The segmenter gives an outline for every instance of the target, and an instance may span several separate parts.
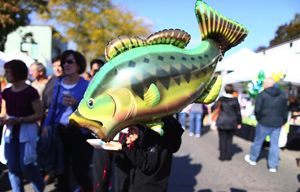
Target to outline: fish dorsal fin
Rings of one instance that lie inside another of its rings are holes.
[[[111,60],[111,59],[120,54],[128,50],[138,47],[142,47],[146,45],[146,41],[145,40],[138,37],[122,36],[119,37],[109,42],[105,49],[105,57],[107,61]]]
[[[149,36],[146,40],[148,45],[167,44],[170,44],[180,48],[185,48],[189,42],[191,38],[191,36],[186,32],[182,30],[178,29],[164,29],[166,30],[159,31]]]
[[[147,91],[144,95],[144,99],[147,105],[153,107],[157,105],[160,101],[161,97],[160,99],[160,94],[158,89],[156,85],[152,83]]]

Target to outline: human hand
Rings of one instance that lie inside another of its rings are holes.
[[[13,117],[6,119],[4,122],[4,124],[11,125],[16,125],[21,123],[20,120],[20,118]]]
[[[239,123],[237,126],[238,129],[241,129],[242,127],[241,123],[240,125]]]
[[[69,91],[64,91],[63,94],[63,101],[64,105],[69,106],[73,106],[77,104],[77,100],[73,97]]]

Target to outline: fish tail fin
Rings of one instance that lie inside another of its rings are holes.
[[[201,40],[212,39],[218,43],[223,53],[242,42],[244,40],[248,33],[247,29],[242,25],[232,20],[225,17],[209,6],[201,0],[197,0],[195,6],[195,10],[200,29],[201,33]]]

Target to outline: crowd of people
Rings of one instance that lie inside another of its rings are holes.
[[[264,90],[255,98],[254,113],[257,123],[255,130],[255,137],[249,153],[245,155],[244,160],[251,165],[254,166],[259,157],[263,144],[267,136],[270,136],[270,145],[268,157],[268,168],[270,172],[277,172],[279,165],[279,138],[282,127],[287,123],[289,110],[291,113],[291,118],[297,118],[300,114],[300,106],[294,97],[293,102],[288,102],[286,93],[280,89],[273,79],[270,77],[265,79],[263,84]],[[236,130],[242,128],[241,106],[236,93],[232,84],[228,84],[224,86],[224,92],[213,105],[208,107],[211,118],[211,126],[215,126],[218,132],[219,140],[219,161],[230,161],[233,155],[232,148],[233,137]],[[201,104],[191,104],[179,113],[178,117],[183,127],[187,127],[187,122],[190,124],[189,129],[190,136],[196,135],[198,138],[201,134],[201,124],[196,126],[194,122],[195,112],[191,111],[192,107]],[[199,116],[203,115],[203,107],[202,110],[198,110],[197,112]],[[186,121],[187,113],[190,117],[190,120]],[[203,121],[197,120],[198,123]]]
[[[33,63],[28,69],[24,62],[17,60],[10,61],[4,64],[5,76],[8,84],[1,93],[2,99],[0,124],[4,126],[1,145],[4,145],[1,161],[7,165],[10,184],[14,192],[24,191],[24,177],[31,182],[34,191],[43,191],[46,184],[52,181],[56,182],[56,190],[64,192],[73,191],[125,191],[167,191],[168,181],[171,169],[172,155],[180,148],[182,131],[188,128],[189,136],[201,137],[204,116],[211,110],[206,105],[193,103],[178,114],[178,121],[172,116],[163,119],[163,137],[142,125],[138,125],[127,128],[127,132],[119,133],[118,141],[109,142],[110,150],[106,150],[96,145],[92,145],[86,140],[96,138],[89,130],[69,123],[68,117],[75,111],[84,94],[89,82],[105,63],[102,59],[95,59],[90,62],[90,72],[86,73],[87,61],[79,51],[67,50],[52,60],[53,75],[47,78],[46,67],[40,63]],[[287,122],[288,102],[285,95],[275,84],[274,80],[267,78],[264,82],[264,91],[258,95],[255,105],[255,115],[258,122],[256,129],[255,139],[249,153],[245,157],[245,161],[251,165],[255,165],[266,135],[270,135],[270,148],[268,158],[269,172],[276,172],[279,165],[279,153],[278,140],[281,127]],[[215,103],[213,109],[217,112],[215,122],[219,137],[219,161],[230,161],[232,157],[232,143],[235,130],[242,128],[241,108],[234,89],[233,85],[229,84],[224,87],[225,92]],[[296,116],[295,107],[291,106],[293,111]]]
[[[172,154],[178,150],[181,143],[181,135],[183,131],[179,122],[174,117],[167,117],[163,119],[164,125],[164,135],[162,136],[142,125],[131,126],[119,139],[117,149],[109,150],[100,149],[89,144],[86,140],[96,138],[88,129],[69,123],[68,117],[75,111],[84,94],[89,82],[105,63],[102,59],[95,59],[90,62],[90,73],[86,72],[87,62],[84,56],[79,51],[67,50],[52,60],[53,74],[48,78],[45,66],[41,63],[34,63],[29,67],[20,60],[13,60],[4,64],[5,76],[7,83],[2,92],[2,103],[0,123],[3,129],[2,139],[1,162],[6,164],[10,183],[13,192],[24,192],[24,179],[29,180],[35,192],[44,191],[45,185],[51,182],[55,182],[55,190],[63,192],[74,191],[141,191],[141,186],[144,191],[166,191],[171,168]],[[158,182],[156,178],[161,178]]]

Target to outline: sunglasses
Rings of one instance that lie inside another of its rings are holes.
[[[74,64],[76,62],[72,60],[66,60],[65,63],[70,64]]]

